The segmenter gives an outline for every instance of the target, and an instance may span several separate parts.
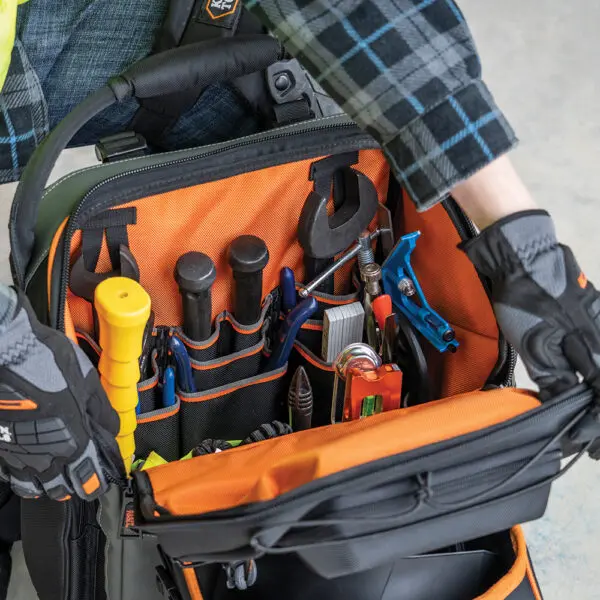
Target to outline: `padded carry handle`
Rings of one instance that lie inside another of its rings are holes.
[[[268,35],[254,34],[217,39],[184,46],[151,56],[135,64],[84,100],[61,122],[35,151],[24,171],[14,197],[10,219],[11,265],[15,282],[22,288],[34,243],[34,232],[38,209],[48,178],[59,156],[76,133],[89,121],[111,105],[133,97],[143,99],[235,79],[244,75],[263,70],[284,57],[284,51],[279,42]]]

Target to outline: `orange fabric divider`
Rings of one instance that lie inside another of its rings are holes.
[[[522,582],[526,575],[528,561],[526,544],[523,532],[520,526],[516,526],[511,529],[510,535],[515,553],[515,561],[507,574],[499,580],[488,590],[473,600],[507,600]]]
[[[227,249],[232,240],[243,234],[257,235],[267,242],[270,258],[263,275],[263,296],[277,286],[281,267],[286,265],[293,269],[298,281],[304,280],[303,252],[296,238],[299,215],[313,185],[309,178],[309,168],[319,157],[272,167],[136,200],[118,207],[135,206],[137,210],[137,225],[127,226],[130,248],[140,267],[141,283],[151,297],[157,325],[178,325],[182,323],[181,304],[173,273],[177,258],[188,251],[201,251],[210,256],[215,263],[218,275],[212,289],[213,317],[231,307],[232,273],[227,261]],[[379,150],[360,151],[360,160],[356,168],[373,180],[381,202],[386,201],[389,173],[388,165]],[[86,302],[68,293],[68,304],[76,328],[90,331],[92,326],[91,306]],[[111,267],[106,246],[104,242],[96,271],[109,271]],[[71,244],[72,255],[80,246],[81,237],[78,231]]]
[[[485,392],[475,392],[441,400],[432,403],[384,413],[359,420],[305,431],[185,461],[156,467],[148,470],[156,502],[174,515],[196,515],[246,504],[270,500],[320,478],[380,459],[484,429],[539,407],[540,403],[531,392],[504,389]]]
[[[438,205],[425,212],[417,213],[411,200],[405,194],[403,215],[404,220],[402,229],[406,232],[421,230],[411,262],[425,295],[432,307],[455,328],[460,346],[456,354],[442,357],[436,350],[431,351],[427,348],[433,381],[441,382],[437,397],[445,397],[482,387],[497,361],[499,332],[492,306],[474,267],[466,255],[456,247],[462,241],[443,206]]]

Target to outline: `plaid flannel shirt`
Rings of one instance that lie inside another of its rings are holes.
[[[514,146],[517,138],[481,79],[481,68],[473,40],[461,12],[452,0],[244,0],[246,7],[257,15],[294,56],[310,71],[344,111],[381,144],[396,176],[422,211],[445,197],[454,186]]]
[[[14,181],[18,179],[30,156],[49,131],[49,124],[47,108],[39,81],[27,58],[21,43],[17,40],[13,49],[8,73],[0,94],[0,183]]]

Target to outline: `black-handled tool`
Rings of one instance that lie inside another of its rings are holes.
[[[353,169],[345,169],[344,201],[332,214],[328,214],[328,197],[315,191],[310,192],[300,214],[298,230],[298,240],[304,251],[305,257],[306,282],[313,280],[320,272],[328,270],[334,257],[348,248],[368,226],[376,214],[379,202],[376,188],[370,179],[363,174]],[[317,289],[326,293],[333,293],[333,280],[322,280]]]
[[[269,253],[266,243],[261,239],[252,235],[244,235],[235,239],[230,245],[228,251],[228,261],[232,269],[235,282],[234,301],[234,314],[237,321],[243,325],[250,325],[255,323],[260,319],[261,311],[263,271],[269,260]]]
[[[175,267],[175,279],[178,285],[182,301],[183,317],[183,332],[189,338],[195,341],[203,341],[210,337],[212,328],[212,307],[211,288],[216,278],[216,268],[210,257],[203,253],[193,251],[180,256]]]

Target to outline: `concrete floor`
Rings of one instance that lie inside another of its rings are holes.
[[[596,0],[579,0],[572,2],[557,0],[457,0],[469,20],[482,58],[485,79],[522,140],[521,146],[512,154],[520,172],[541,205],[553,213],[561,240],[571,246],[590,279],[600,283],[600,273],[598,224],[600,220],[600,112],[598,108],[600,40],[596,30],[600,17],[600,3]],[[596,600],[599,596],[597,578],[597,550],[600,537],[600,518],[595,511],[600,491],[600,466],[585,458],[566,476],[554,485],[549,507],[545,518],[525,526],[534,562],[546,600],[563,600],[570,597],[580,600]],[[11,600],[35,600],[27,581],[22,557],[17,550],[15,554],[15,575],[9,596]],[[91,163],[94,157],[89,149],[66,152],[56,172],[62,174]],[[0,223],[7,220],[14,186],[0,186]],[[0,280],[8,281],[8,240],[6,233],[0,237]],[[517,379],[522,386],[531,385],[521,368]]]

